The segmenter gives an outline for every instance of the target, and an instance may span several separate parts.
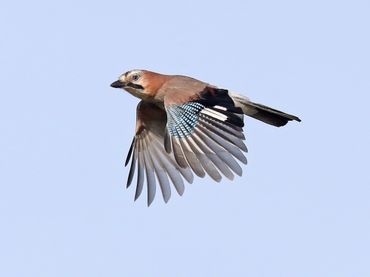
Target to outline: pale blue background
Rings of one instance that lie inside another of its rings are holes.
[[[370,1],[312,1],[305,1],[145,1],[43,1],[3,1],[0,6],[0,80],[1,90],[0,113],[0,185],[0,276],[170,276],[370,276],[370,185],[369,168],[370,15]],[[124,190],[128,170],[123,162],[133,134],[137,99],[108,86],[122,72],[133,68],[145,68],[165,73],[186,74],[247,95],[256,101],[299,115],[303,121],[278,129],[247,118],[246,127],[249,163],[242,178],[219,184],[199,179],[187,186],[184,197],[174,196],[166,206],[159,196],[151,208],[146,207],[145,198],[133,203],[134,189]]]

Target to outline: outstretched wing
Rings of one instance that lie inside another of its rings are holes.
[[[166,112],[155,104],[149,102],[141,101],[137,107],[137,111],[136,132],[131,145],[126,161],[126,166],[131,158],[131,164],[127,184],[128,188],[132,182],[136,167],[137,169],[137,183],[136,187],[135,200],[141,195],[143,188],[145,175],[147,182],[147,200],[148,206],[152,203],[156,192],[156,178],[160,186],[164,201],[167,202],[171,195],[170,179],[179,195],[182,195],[184,191],[184,183],[183,178],[192,184],[193,176],[190,168],[183,168],[178,165],[175,160],[173,154],[165,152],[163,143],[167,119]]]
[[[202,91],[196,90],[191,91],[188,85],[186,93],[181,93],[181,85],[175,89],[168,90],[164,98],[165,108],[167,115],[167,121],[165,139],[165,148],[168,153],[173,153],[176,161],[180,167],[185,169],[190,167],[197,176],[203,177],[207,174],[216,181],[220,181],[222,177],[220,173],[230,179],[234,178],[233,172],[240,176],[242,174],[242,170],[236,159],[245,164],[247,161],[242,151],[247,152],[247,149],[243,141],[245,139],[242,128],[244,126],[243,119],[243,111],[239,108],[235,106],[233,101],[228,94],[227,90],[220,89],[213,87],[205,86]]]

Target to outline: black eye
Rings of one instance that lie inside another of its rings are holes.
[[[132,78],[133,81],[137,81],[139,79],[139,75],[135,74],[137,75],[133,75]]]

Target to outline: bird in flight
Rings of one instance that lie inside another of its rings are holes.
[[[242,169],[238,162],[246,164],[247,160],[243,152],[247,152],[247,148],[244,143],[245,137],[242,129],[244,125],[243,118],[244,114],[271,125],[279,127],[284,125],[293,120],[300,121],[298,117],[280,111],[251,101],[246,97],[190,77],[177,75],[165,75],[145,70],[131,70],[121,75],[118,80],[112,83],[110,87],[123,89],[141,100],[137,107],[136,129],[134,137],[126,159],[125,166],[132,160],[127,182],[127,188],[132,183],[136,167],[137,173],[135,200],[141,195],[144,185],[144,174],[146,178],[148,207],[153,202],[156,192],[156,180],[158,181],[164,201],[167,203],[171,195],[171,182],[179,195],[184,193],[184,178],[188,183],[193,183],[193,173],[201,178],[207,174],[218,183],[223,175],[230,180],[234,179],[234,174],[242,176]]]

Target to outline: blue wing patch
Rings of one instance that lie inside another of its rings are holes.
[[[206,107],[200,103],[194,102],[190,102],[182,105],[175,105],[167,107],[166,108],[167,113],[168,117],[167,128],[170,135],[174,137],[181,138],[191,135],[197,125],[199,121],[199,113]]]

